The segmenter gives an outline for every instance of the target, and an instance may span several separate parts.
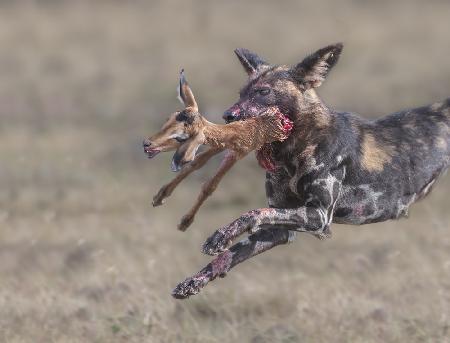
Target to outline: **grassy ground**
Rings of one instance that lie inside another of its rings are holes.
[[[174,229],[203,180],[216,168],[217,160],[185,182],[162,208],[151,209],[150,202],[159,185],[170,179],[169,156],[160,156],[149,162],[140,149],[140,140],[158,128],[167,114],[179,107],[174,96],[178,70],[183,66],[206,114],[218,122],[222,111],[236,100],[238,90],[245,78],[231,50],[239,45],[253,49],[275,63],[294,63],[313,50],[334,41],[344,41],[346,47],[340,63],[320,92],[326,102],[340,109],[358,111],[372,117],[404,108],[430,103],[450,96],[449,3],[441,1],[378,2],[358,1],[297,2],[139,1],[30,1],[0,1],[0,341],[9,342],[363,342],[449,342],[450,333],[450,250],[449,177],[442,179],[430,197],[412,208],[410,219],[360,227],[334,226],[334,239],[323,242],[303,234],[292,245],[275,249],[236,268],[224,279],[210,284],[201,294],[184,302],[171,299],[170,289],[211,260],[199,252],[201,244],[211,232],[247,210],[264,206],[263,174],[251,156],[234,168],[199,214],[194,226],[185,234]]]

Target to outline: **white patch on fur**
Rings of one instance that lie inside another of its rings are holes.
[[[416,198],[416,194],[413,194],[410,199],[405,203],[407,204],[404,203],[399,199],[397,203],[397,212],[396,217],[398,218],[401,216],[407,217],[409,212],[409,208],[411,204],[415,202]]]
[[[289,230],[288,233],[288,240],[287,242],[288,244],[293,242],[296,239],[297,233],[296,231]]]
[[[420,196],[424,196],[427,195],[427,194],[430,190],[434,183],[435,183],[436,179],[431,180],[426,186],[425,186],[420,195]]]

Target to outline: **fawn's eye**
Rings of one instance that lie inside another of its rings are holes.
[[[266,96],[269,95],[270,91],[270,89],[268,88],[263,88],[258,90],[257,89],[257,94],[262,96]]]
[[[173,136],[173,140],[174,138],[177,142],[182,143],[188,140],[189,136],[186,134],[179,134],[181,135],[177,135]]]

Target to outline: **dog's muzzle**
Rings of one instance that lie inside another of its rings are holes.
[[[239,106],[240,105],[235,105],[231,107],[231,108],[224,112],[222,118],[228,123],[239,120],[241,116],[242,110]]]

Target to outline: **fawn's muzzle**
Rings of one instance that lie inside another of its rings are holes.
[[[144,150],[145,153],[147,154],[148,158],[152,158],[156,156],[156,155],[160,153],[160,149],[154,148],[152,148],[152,142],[148,139],[144,139],[143,143],[142,143]]]
[[[147,139],[144,139],[142,145],[144,149],[150,147],[151,145],[151,141]]]

